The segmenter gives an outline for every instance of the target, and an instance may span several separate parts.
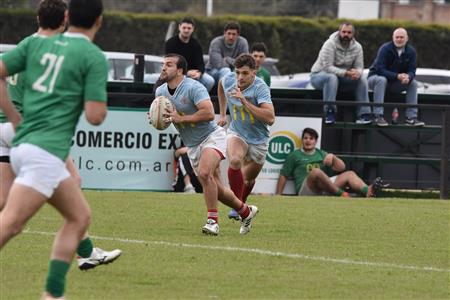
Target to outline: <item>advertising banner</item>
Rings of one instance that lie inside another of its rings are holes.
[[[166,191],[172,190],[173,168],[173,157],[176,146],[179,142],[179,135],[173,125],[162,131],[158,131],[147,122],[146,111],[128,111],[110,110],[104,122],[99,126],[93,126],[88,123],[83,115],[80,120],[72,143],[71,156],[82,177],[82,188],[95,189],[143,190]]]
[[[93,189],[171,191],[173,178],[173,157],[175,149],[180,143],[179,135],[173,125],[162,131],[158,131],[149,124],[144,110],[110,110],[104,122],[99,126],[91,126],[82,115],[72,142],[71,156],[82,177],[82,188]],[[271,134],[266,161],[257,179],[253,193],[274,194],[280,170],[287,155],[301,146],[301,133],[304,127],[312,127],[321,133],[321,118],[277,117],[275,123],[271,128]],[[222,177],[227,184],[228,160],[221,162]],[[293,183],[289,180],[285,189],[285,194],[294,193]],[[318,143],[320,147],[320,136]]]

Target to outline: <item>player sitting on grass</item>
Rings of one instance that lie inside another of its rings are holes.
[[[345,197],[349,197],[348,193],[344,191],[347,188],[360,194],[364,197],[377,197],[383,187],[387,187],[378,176],[371,185],[367,186],[359,176],[353,171],[345,171],[345,163],[335,155],[316,148],[318,132],[311,128],[304,128],[302,135],[302,148],[294,151],[289,154],[280,172],[280,176],[277,184],[276,193],[281,195],[288,177],[293,177],[295,182],[295,187],[297,195],[333,195]],[[339,175],[330,177],[325,173],[331,171],[340,173]]]

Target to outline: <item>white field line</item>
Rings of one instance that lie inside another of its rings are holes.
[[[89,236],[93,239],[112,241],[133,244],[146,244],[159,245],[177,248],[188,248],[235,252],[254,253],[266,256],[271,256],[314,261],[342,264],[367,266],[371,267],[392,268],[419,271],[446,272],[450,273],[450,269],[446,269],[433,267],[407,265],[379,262],[361,261],[349,259],[343,259],[319,256],[315,256],[293,253],[276,252],[268,250],[249,248],[245,248],[225,246],[212,246],[195,244],[177,243],[161,241],[150,241],[121,238],[94,236]],[[51,232],[35,231],[27,229],[23,231],[23,233],[39,235],[53,236],[56,234]]]

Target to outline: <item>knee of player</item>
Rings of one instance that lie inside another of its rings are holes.
[[[352,178],[357,177],[357,174],[352,170],[350,170],[343,173],[346,174],[348,177]]]
[[[76,223],[77,225],[82,231],[86,231],[89,226],[90,225],[92,220],[91,211],[89,210],[86,211],[81,213],[81,212],[72,218],[70,218],[66,219],[70,222],[70,221]]]
[[[308,176],[313,177],[311,178],[316,178],[322,174],[323,173],[321,169],[317,168],[315,168],[311,170]]]
[[[3,213],[0,217],[2,220],[1,224],[2,230],[4,230],[10,234],[10,235],[14,236],[22,232],[25,226],[26,222],[27,221],[23,220],[17,216],[18,217],[10,216],[12,215],[6,216],[3,215]]]
[[[198,178],[203,182],[207,182],[211,180],[213,180],[213,175],[211,171],[212,170],[206,169],[208,168],[198,169]]]
[[[241,169],[242,165],[242,162],[240,158],[236,157],[230,157],[229,160],[230,167],[235,170]]]

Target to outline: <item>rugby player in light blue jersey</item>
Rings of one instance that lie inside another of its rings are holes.
[[[177,54],[169,54],[164,57],[163,69],[160,78],[166,82],[156,90],[155,96],[165,96],[171,101],[176,109],[167,112],[167,117],[171,119],[178,131],[184,143],[188,148],[188,156],[202,186],[207,210],[207,221],[201,232],[217,236],[219,232],[218,217],[218,201],[236,210],[241,218],[240,234],[246,234],[250,231],[254,217],[258,211],[257,206],[248,206],[236,197],[230,189],[224,186],[220,174],[220,161],[225,158],[226,148],[226,134],[224,129],[216,124],[214,120],[214,108],[206,88],[200,83],[185,76],[187,69],[186,59]]]
[[[222,126],[227,124],[226,114],[227,104],[231,119],[227,134],[227,153],[229,160],[228,178],[230,186],[235,195],[245,203],[248,196],[252,190],[256,179],[264,163],[268,147],[269,133],[269,126],[273,124],[275,120],[274,108],[271,100],[270,89],[262,79],[256,76],[256,67],[254,58],[249,54],[242,54],[235,60],[235,72],[228,74],[219,81],[218,90],[218,95],[220,107],[220,118],[218,124]],[[229,214],[229,218],[240,219],[236,211],[232,210]]]

